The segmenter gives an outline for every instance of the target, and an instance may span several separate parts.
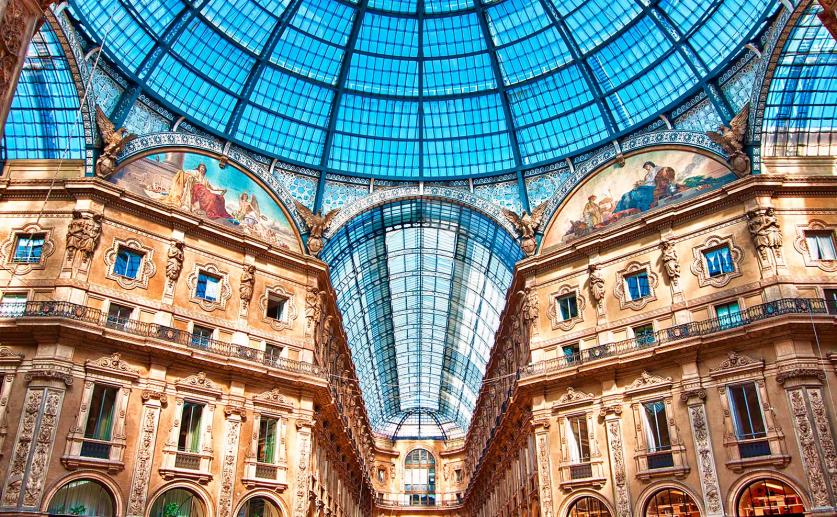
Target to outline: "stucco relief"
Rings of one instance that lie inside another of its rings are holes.
[[[631,513],[627,482],[622,436],[621,435],[621,424],[619,418],[612,418],[607,421],[607,431],[614,478],[617,517],[629,517]]]
[[[233,490],[236,479],[235,479],[239,438],[241,427],[241,415],[234,412],[226,419],[226,429],[224,437],[224,448],[218,507],[218,511],[219,517],[230,517],[232,513],[233,497],[234,495]]]
[[[119,286],[125,289],[132,289],[136,288],[147,289],[149,280],[156,274],[156,266],[153,260],[154,252],[153,248],[145,246],[139,241],[135,239],[130,239],[124,240],[115,237],[111,246],[104,255],[103,259],[107,269],[106,277],[117,282]],[[115,266],[120,248],[126,249],[141,254],[140,265],[133,278],[126,275],[118,274],[115,270]]]
[[[39,411],[44,395],[44,390],[29,390],[26,395],[20,426],[16,442],[13,448],[2,501],[3,506],[13,507],[17,506],[23,486],[26,466],[27,461],[29,457]]]
[[[829,478],[832,494],[837,495],[837,448],[835,448],[830,420],[824,402],[821,388],[808,388],[807,392],[820,446]]]
[[[46,260],[55,252],[55,244],[52,238],[53,227],[43,227],[35,223],[30,223],[18,228],[12,229],[8,237],[0,246],[0,264],[6,269],[13,272],[16,275],[25,275],[33,270],[45,268]],[[34,235],[35,234],[40,234],[44,236],[44,242],[38,262],[22,262],[15,260],[15,244],[20,236]]]
[[[155,443],[160,410],[160,406],[150,405],[146,401],[155,400],[155,397],[147,396],[143,391],[143,398],[146,402],[143,408],[140,431],[137,443],[137,450],[133,476],[130,489],[127,513],[128,517],[138,517],[144,515],[149,481],[152,469],[154,443]]]
[[[815,506],[820,507],[829,506],[829,496],[817,446],[817,442],[807,410],[803,388],[788,390],[795,428],[800,447],[801,457],[809,484],[810,492]]]
[[[297,424],[298,428],[297,439],[297,449],[298,459],[293,508],[294,517],[305,517],[307,513],[308,499],[309,471],[310,433],[310,428]]]
[[[551,486],[548,438],[545,433],[541,433],[538,437],[538,460],[540,472],[541,508],[544,517],[553,517],[552,488]]]
[[[723,515],[723,510],[718,479],[704,405],[700,403],[688,407],[693,437],[695,445],[695,451],[698,461],[698,468],[705,506],[708,514]]]

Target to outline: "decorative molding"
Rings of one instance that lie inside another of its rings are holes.
[[[655,289],[658,284],[658,276],[652,270],[650,262],[641,262],[633,261],[624,266],[626,267],[616,273],[614,289],[614,293],[620,303],[620,307],[622,310],[629,308],[636,311],[642,310],[647,304],[657,299]],[[643,271],[647,273],[650,294],[635,300],[629,300],[625,285],[625,277]]]
[[[309,426],[305,425],[300,426],[300,420],[297,420],[297,427],[298,431],[297,438],[297,471],[295,481],[295,491],[293,499],[293,517],[304,517],[308,514],[307,510],[308,502],[308,493],[310,461],[309,462],[311,435]]]
[[[640,376],[636,379],[626,388],[625,393],[628,394],[632,394],[645,391],[652,389],[658,389],[671,388],[672,382],[673,382],[671,377],[663,377],[650,374],[647,370],[643,370]]]
[[[587,393],[582,391],[577,391],[571,386],[567,388],[566,394],[565,392],[552,407],[553,410],[588,403],[592,403],[595,399],[595,395],[591,393]]]
[[[660,244],[661,252],[662,250],[661,262],[671,285],[676,288],[679,287],[680,269],[677,252],[675,248],[675,242],[672,240],[663,240]]]
[[[62,382],[65,386],[69,387],[73,385],[74,379],[71,372],[55,369],[54,366],[35,367],[24,375],[25,382],[29,383],[34,380],[57,381]]]
[[[276,331],[282,331],[291,328],[297,317],[297,311],[292,292],[279,285],[273,285],[265,288],[258,302],[260,313],[260,319]],[[269,298],[271,294],[277,295],[286,299],[286,312],[284,317],[281,321],[266,315]]]
[[[784,260],[782,254],[783,236],[775,212],[774,208],[769,206],[764,208],[757,208],[747,212],[747,219],[748,229],[757,252],[757,257],[762,270],[784,266]]]
[[[257,395],[254,395],[252,399],[254,405],[267,405],[283,411],[289,412],[293,410],[293,405],[290,401],[286,400],[279,388],[274,388],[270,390]]]
[[[122,360],[120,353],[114,353],[109,356],[105,356],[95,360],[88,360],[85,364],[86,370],[95,372],[110,376],[123,377],[133,380],[139,379],[139,370],[132,367],[126,361]]]
[[[807,367],[804,365],[791,365],[784,367],[780,366],[780,370],[776,376],[777,384],[784,385],[787,380],[805,378],[810,379],[816,379],[817,383],[825,382],[826,378],[825,372],[814,363],[813,365]]]
[[[46,259],[54,253],[55,249],[55,244],[52,238],[53,227],[43,227],[36,223],[28,223],[21,227],[11,229],[7,239],[0,246],[0,262],[3,268],[13,272],[16,275],[24,275],[34,270],[41,270],[45,268],[46,264]],[[32,234],[45,234],[44,242],[40,259],[37,263],[22,263],[14,262],[15,244],[19,235],[30,235]]]
[[[155,400],[159,401],[161,407],[165,408],[168,404],[168,400],[167,395],[163,392],[154,390],[146,389],[141,392],[141,398],[144,404],[151,400]]]
[[[238,452],[238,445],[241,428],[241,420],[229,418],[230,414],[226,411],[236,406],[228,406],[224,409],[227,416],[224,437],[224,442],[222,460],[220,485],[218,499],[218,517],[232,517],[234,490],[236,479],[236,472]]]
[[[719,483],[705,408],[703,403],[689,405],[688,409],[698,466],[698,470],[703,494],[703,501],[708,516],[723,516],[724,512]]]
[[[227,272],[222,272],[214,263],[206,264],[195,264],[192,271],[187,278],[187,284],[190,294],[190,301],[197,304],[205,311],[210,312],[218,309],[222,310],[226,308],[226,304],[231,296],[232,292]],[[201,272],[208,273],[219,278],[219,292],[217,300],[212,301],[197,297],[196,293],[197,289],[198,277]]]
[[[690,266],[690,271],[698,278],[698,282],[700,287],[712,286],[718,288],[724,287],[734,278],[742,276],[743,273],[740,264],[743,254],[742,250],[735,246],[732,236],[720,236],[714,235],[707,238],[703,244],[692,248],[693,257],[694,259]],[[705,252],[725,246],[729,249],[734,268],[733,272],[721,274],[714,277],[709,276]]]
[[[611,457],[611,466],[613,473],[613,478],[616,503],[616,517],[631,517],[630,500],[629,496],[621,430],[621,418],[611,418],[606,421],[606,427],[609,449]]]
[[[222,390],[218,387],[208,378],[204,372],[201,372],[179,380],[175,383],[175,386],[178,391],[189,391],[200,394],[208,395],[215,398],[220,398],[223,394]]]
[[[805,233],[807,231],[812,231],[831,232],[833,243],[834,241],[835,232],[837,232],[837,225],[829,224],[824,221],[816,219],[812,219],[805,225],[796,225],[796,237],[793,244],[795,249],[803,258],[806,267],[816,267],[826,272],[832,273],[837,271],[837,260],[817,260],[812,258],[809,250]]]
[[[538,433],[537,440],[537,448],[541,499],[540,504],[543,517],[553,517],[552,487],[551,482],[550,451],[549,453],[548,436],[546,433]]]
[[[560,287],[557,291],[550,294],[550,301],[548,311],[553,330],[559,330],[569,331],[577,324],[583,322],[583,312],[586,306],[586,299],[581,295],[581,291],[578,285],[572,286],[565,284]],[[577,307],[577,316],[564,320],[560,319],[560,309],[558,306],[558,298],[574,293]]]
[[[738,373],[742,371],[753,370],[761,370],[764,366],[764,360],[756,360],[744,355],[739,355],[737,351],[733,350],[728,352],[728,357],[716,367],[710,369],[710,376],[715,377],[723,376]]]
[[[813,419],[829,480],[832,494],[837,494],[837,448],[834,441],[831,420],[827,412],[823,397],[823,391],[819,388],[808,388],[807,393],[811,409]]]
[[[825,478],[825,474],[818,449],[818,441],[809,417],[803,388],[797,388],[787,391],[794,423],[794,427],[799,443],[802,463],[805,471],[811,496],[815,507],[830,507],[830,500]]]
[[[146,247],[136,239],[131,238],[124,240],[118,238],[114,238],[112,245],[105,253],[103,259],[106,266],[106,278],[116,281],[122,288],[128,290],[136,288],[147,289],[149,280],[152,277],[156,274],[156,266],[153,261],[154,248]],[[136,278],[131,278],[116,274],[114,271],[117,255],[120,247],[126,248],[142,255]]]
[[[160,407],[144,404],[138,438],[136,444],[137,449],[126,512],[128,517],[145,517],[146,503],[154,456],[154,451],[160,412]],[[142,396],[144,402],[159,397],[151,397],[150,394],[159,394],[159,392],[144,390]],[[159,400],[166,400],[164,396]]]

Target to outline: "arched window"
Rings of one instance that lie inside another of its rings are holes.
[[[150,513],[150,517],[206,517],[206,510],[203,502],[198,495],[190,490],[183,488],[175,488],[165,492],[156,499],[153,505]]]
[[[61,487],[55,494],[50,501],[47,511],[50,515],[60,515],[110,517],[114,516],[114,502],[110,491],[97,481],[85,479],[78,479],[70,482]]]
[[[405,462],[405,472],[404,476],[405,492],[407,495],[409,504],[414,505],[435,505],[435,458],[429,451],[422,449],[417,449],[410,452],[407,456]]]
[[[611,517],[611,514],[605,504],[600,500],[594,497],[584,496],[575,501],[570,508],[568,512],[568,517]]]
[[[805,510],[802,500],[795,490],[782,481],[774,479],[760,479],[746,486],[739,497],[737,508],[737,517],[749,517],[775,515],[792,516],[802,516]]]
[[[239,511],[237,517],[282,517],[282,513],[279,507],[271,500],[263,497],[253,497],[245,502]]]
[[[645,509],[645,517],[700,517],[700,512],[698,507],[690,495],[679,489],[675,488],[665,488],[655,493],[649,500]]]

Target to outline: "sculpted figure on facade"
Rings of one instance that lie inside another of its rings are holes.
[[[515,229],[520,240],[521,248],[527,256],[533,255],[537,247],[536,234],[543,221],[548,201],[544,201],[530,213],[524,211],[520,214],[505,208],[502,209],[502,213]]]
[[[771,207],[754,209],[748,212],[748,227],[754,244],[758,252],[758,255],[762,269],[771,267],[770,259],[771,251],[777,266],[782,263],[782,256],[781,249],[783,240],[781,230],[774,209]]]
[[[167,290],[171,291],[176,283],[182,270],[184,258],[184,243],[178,240],[172,239],[167,252],[166,274],[167,284]]]
[[[661,241],[662,256],[661,259],[668,278],[672,285],[676,286],[679,284],[680,270],[677,253],[673,242],[669,241]]]
[[[255,265],[245,265],[243,268],[242,275],[240,281],[239,293],[240,297],[242,314],[246,314],[253,296],[255,281]]]
[[[106,115],[100,106],[96,105],[96,120],[102,139],[102,151],[95,165],[95,172],[98,177],[102,178],[106,178],[110,176],[115,172],[117,158],[124,148],[126,144],[135,139],[137,135],[129,133],[125,127],[117,128]]]
[[[67,257],[69,263],[75,258],[76,253],[80,253],[84,260],[89,259],[95,250],[101,235],[102,225],[102,215],[85,212],[83,212],[77,210],[73,212],[73,220],[68,226],[66,243],[67,249]]]
[[[749,115],[749,103],[730,121],[729,125],[721,124],[716,131],[708,131],[706,134],[711,140],[720,146],[727,155],[732,170],[737,176],[742,177],[750,173],[750,160],[744,149],[744,140],[746,135]]]
[[[334,209],[328,212],[324,215],[320,214],[315,214],[302,203],[295,201],[295,205],[298,212],[308,228],[309,233],[307,243],[308,250],[312,255],[317,256],[323,247],[323,234],[327,231],[333,220],[339,212],[339,209]]]
[[[601,271],[601,266],[597,264],[591,264],[589,267],[589,286],[592,299],[593,299],[598,310],[602,310],[605,294],[605,281]]]

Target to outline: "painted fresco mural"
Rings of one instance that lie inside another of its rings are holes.
[[[270,194],[246,174],[233,166],[221,167],[217,159],[198,154],[185,152],[170,152],[150,155],[130,163],[115,173],[109,180],[130,191],[164,204],[222,224],[280,247],[299,249],[299,245],[291,224],[282,209]]]
[[[624,166],[611,165],[595,174],[572,193],[559,209],[544,239],[543,246],[547,247],[578,238],[617,222],[631,218],[643,213],[696,196],[732,181],[737,178],[726,165],[709,157],[692,152],[675,150],[656,150],[627,157]]]

